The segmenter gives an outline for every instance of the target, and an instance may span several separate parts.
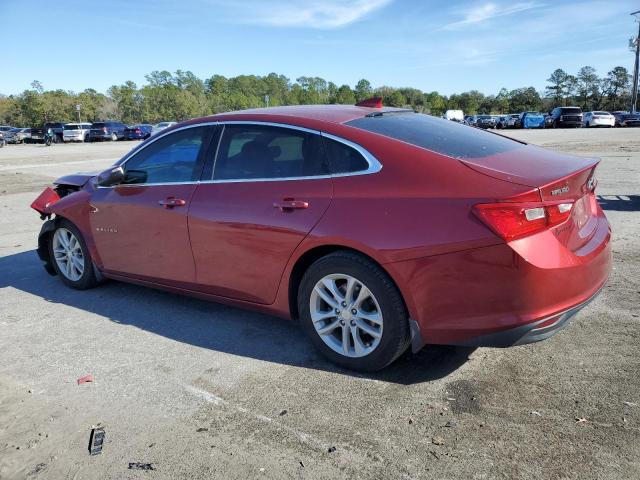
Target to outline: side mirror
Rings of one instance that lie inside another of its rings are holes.
[[[120,184],[124,181],[125,176],[123,168],[120,166],[116,166],[118,167],[113,167],[100,173],[97,178],[97,183],[99,186],[108,187]]]

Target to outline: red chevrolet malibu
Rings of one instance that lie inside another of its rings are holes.
[[[107,278],[136,283],[254,309],[299,321],[315,346],[332,361],[355,370],[383,369],[411,346],[415,352],[426,344],[439,344],[501,347],[539,341],[555,333],[601,289],[611,269],[610,227],[594,195],[597,159],[563,155],[456,123],[400,109],[383,108],[374,102],[355,106],[302,106],[269,108],[221,114],[182,123],[153,136],[100,175],[72,175],[59,179],[32,204],[47,220],[39,236],[38,252],[48,271],[73,288],[87,289]]]

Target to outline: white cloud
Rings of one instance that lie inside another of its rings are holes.
[[[251,0],[247,1],[209,0],[209,3],[214,4],[227,10],[230,15],[227,19],[241,23],[258,24],[279,27],[296,27],[322,29],[330,29],[342,27],[360,20],[367,15],[389,4],[394,0],[287,0],[261,1]]]
[[[516,3],[509,5],[500,5],[490,2],[472,8],[459,13],[463,16],[462,20],[456,21],[445,25],[444,29],[452,30],[472,25],[481,23],[494,18],[511,15],[528,10],[542,6],[540,3],[530,1]]]

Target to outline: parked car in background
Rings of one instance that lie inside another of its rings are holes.
[[[104,121],[102,122],[94,122],[91,126],[89,133],[88,140],[89,142],[106,140],[115,141],[124,139],[124,134],[126,126],[121,122],[117,121]]]
[[[6,125],[2,125],[4,126],[0,126],[0,132],[7,132],[16,127],[14,127]]]
[[[508,115],[500,115],[502,116],[498,116],[496,126],[496,128],[501,129],[505,129],[507,128],[508,120]]]
[[[494,118],[490,115],[474,115],[472,121],[472,125],[482,129],[495,128],[496,124]]]
[[[552,128],[572,127],[577,128],[582,126],[582,111],[580,107],[555,107],[549,114],[548,122]]]
[[[124,140],[137,140],[149,138],[151,135],[152,125],[146,124],[136,124],[138,125],[126,126],[124,133]]]
[[[518,120],[518,127],[526,129],[545,128],[545,117],[543,113],[539,112],[534,112],[528,111],[520,113]]]
[[[155,124],[152,128],[151,135],[154,135],[165,129],[170,127],[176,124],[178,122],[162,122]]]
[[[151,138],[99,175],[88,173],[63,177],[31,204],[46,221],[39,234],[37,252],[47,271],[75,290],[95,287],[103,277],[138,283],[250,308],[297,320],[309,339],[329,360],[354,370],[377,371],[394,361],[410,346],[417,352],[425,343],[503,347],[539,341],[562,329],[603,288],[611,270],[611,229],[596,199],[594,174],[599,160],[550,151],[432,116],[390,108],[339,105],[275,107],[221,114],[182,123],[178,129]]]
[[[520,116],[519,114],[509,114],[507,117],[506,128],[518,128],[518,124]]]
[[[73,141],[78,142],[86,142],[88,139],[90,129],[92,124],[87,122],[88,123],[69,123],[64,126],[63,135],[63,142],[69,142]]]
[[[615,111],[617,112],[613,112],[614,118],[614,126],[619,127],[636,127],[640,126],[640,113],[634,113]]]
[[[5,141],[8,144],[14,144],[21,143],[22,139],[20,135],[23,129],[15,127],[3,132]]]
[[[42,128],[35,127],[31,129],[29,138],[24,140],[29,143],[44,143],[45,139],[45,134],[51,129],[53,136],[53,142],[56,143],[63,142],[64,122],[46,122]]]
[[[443,118],[454,121],[462,123],[462,121],[463,123],[465,118],[462,110],[447,110],[444,114]]]
[[[582,122],[584,127],[615,127],[615,117],[608,112],[604,111],[593,111],[591,112],[584,112]]]

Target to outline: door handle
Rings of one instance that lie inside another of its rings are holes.
[[[287,211],[291,211],[295,209],[306,209],[309,207],[309,203],[305,201],[296,200],[290,199],[285,199],[281,201],[277,201],[273,203],[273,207],[279,209],[283,212]]]
[[[178,206],[183,206],[187,203],[186,202],[185,200],[173,197],[169,197],[161,201],[157,202],[165,208],[168,209]]]

